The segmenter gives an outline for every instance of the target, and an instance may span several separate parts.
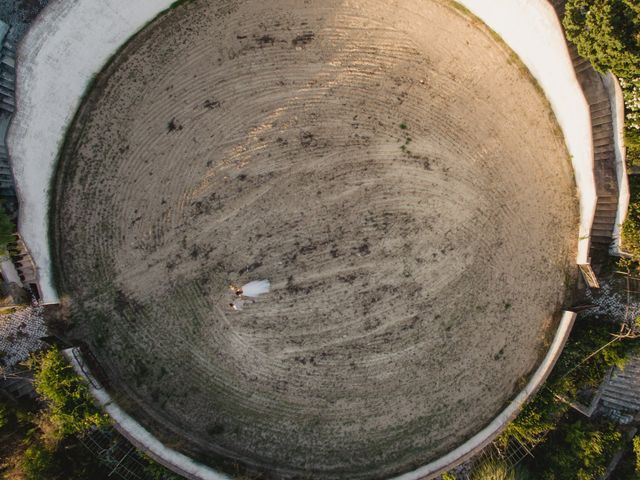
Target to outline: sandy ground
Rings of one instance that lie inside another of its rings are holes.
[[[308,3],[280,0],[266,6],[257,1],[223,2],[215,8],[203,1],[180,7],[132,43],[101,79],[77,120],[56,181],[53,258],[59,269],[61,294],[70,298],[76,327],[71,335],[89,342],[107,372],[114,393],[128,411],[153,430],[161,423],[173,432],[175,445],[211,464],[218,455],[286,477],[302,473],[317,478],[379,478],[409,470],[449,452],[486,426],[522,387],[544,351],[573,272],[578,216],[571,164],[546,102],[509,51],[458,10],[430,0],[390,3],[377,0]],[[229,285],[264,278],[271,280],[274,290],[240,312],[229,311]]]

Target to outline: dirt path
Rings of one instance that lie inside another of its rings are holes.
[[[571,276],[577,232],[577,210],[570,163],[544,100],[508,51],[462,13],[432,0],[388,2],[373,0],[308,2],[278,0],[273,2],[194,2],[176,10],[135,40],[104,75],[79,118],[58,174],[54,222],[54,252],[63,296],[69,296],[76,325],[73,335],[89,342],[110,376],[114,394],[150,428],[160,422],[183,438],[182,448],[206,460],[218,453],[286,477],[300,471],[315,478],[378,478],[404,471],[443,455],[485,426],[523,385],[543,352]],[[228,284],[270,278],[275,289],[239,313],[228,310]]]

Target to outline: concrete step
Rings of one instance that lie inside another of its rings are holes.
[[[611,109],[606,106],[602,105],[601,105],[594,108],[595,107],[590,107],[590,112],[592,120],[600,118],[607,118],[611,119],[612,118],[612,114]]]
[[[15,97],[15,93],[13,89],[10,89],[5,87],[0,84],[0,95],[8,97],[14,99]]]
[[[595,118],[592,118],[592,127],[608,124],[611,125],[612,123],[612,119],[610,115],[608,116],[603,116]]]
[[[638,377],[638,373],[629,373],[631,374],[623,373],[625,374],[619,373],[615,380],[615,384],[623,386],[628,389],[632,389],[640,392],[640,383]],[[640,395],[640,393],[637,394]]]
[[[637,367],[627,365],[624,370],[617,370],[611,381],[613,383],[618,382],[624,384],[632,384],[640,386],[640,372]]]
[[[613,129],[612,124],[602,124],[598,125],[592,125],[593,134],[596,135],[603,133],[605,133],[609,135],[613,135]]]
[[[606,407],[619,409],[625,411],[636,411],[638,407],[632,403],[631,405],[627,403],[622,400],[616,398],[606,397],[606,399],[603,395],[602,399],[603,403]]]
[[[613,154],[615,157],[615,153],[613,149],[613,142],[611,138],[607,139],[604,139],[594,142],[594,154],[607,153]]]
[[[594,216],[594,221],[592,227],[593,229],[601,228],[599,229],[613,227],[615,224],[615,220],[616,214],[610,214],[616,212],[608,212],[605,214]]]
[[[598,215],[594,216],[594,220],[592,228],[605,229],[612,228],[615,224],[616,212],[608,212]]]
[[[2,86],[2,87],[12,91],[15,91],[15,82],[13,81],[8,81],[10,80],[0,78],[0,86]]]
[[[610,210],[616,211],[618,206],[618,195],[603,195],[598,197],[596,204],[596,213],[599,213],[600,211],[605,212],[612,211]]]
[[[614,204],[617,209],[618,201],[618,194],[617,185],[614,180],[609,180],[611,181],[607,181],[607,185],[602,185],[602,183],[596,186],[596,194],[598,198],[597,202],[597,206],[601,206],[610,205]],[[613,201],[608,199],[609,196],[614,197]],[[602,200],[599,199],[602,198]]]
[[[611,116],[612,114],[610,106],[610,102],[601,102],[600,104],[596,104],[590,105],[590,112],[592,117],[605,116]]]
[[[606,107],[610,110],[610,101],[608,96],[597,97],[595,95],[588,99],[588,100],[591,111],[598,110]]]
[[[579,62],[573,65],[576,72],[578,75],[588,70],[593,68],[590,62],[589,61],[585,61],[583,62]]]
[[[615,154],[612,152],[603,152],[594,154],[594,166],[597,172],[599,167],[600,171],[599,173],[607,175],[609,178],[596,178],[596,182],[600,182],[602,184],[606,184],[604,183],[614,181],[615,177],[611,174],[614,172],[606,172],[608,166],[611,164],[613,166],[615,159]],[[602,170],[606,170],[603,173]]]
[[[608,238],[610,243],[612,236],[613,230],[613,226],[612,224],[611,228],[602,227],[598,228],[592,228],[591,232],[592,238],[598,237],[602,237],[603,239]]]
[[[15,71],[15,59],[8,56],[2,56],[0,59],[0,64],[4,65],[4,67],[0,67],[0,68],[4,68],[5,67]]]
[[[595,216],[599,215],[606,218],[615,218],[617,211],[617,204],[609,204],[603,205],[597,204]]]
[[[637,378],[639,385],[640,383],[640,366],[639,366],[630,362],[625,365],[623,369],[617,371],[615,377],[616,378],[619,376],[626,377]]]
[[[636,392],[617,387],[611,386],[613,385],[608,385],[603,393],[603,398],[612,399],[617,399],[640,408],[640,398],[636,397]]]
[[[615,154],[613,150],[613,138],[604,138],[602,139],[593,141],[593,152],[594,154],[606,152]]]
[[[636,372],[639,376],[640,379],[640,362],[638,361],[634,358],[630,359],[625,365],[623,369],[619,370],[619,373],[623,373]]]
[[[627,390],[620,388],[611,389],[607,388],[607,389],[603,394],[603,398],[612,399],[616,399],[626,403],[626,404],[635,406],[636,408],[640,409],[640,398],[635,396],[635,392]]]
[[[605,130],[606,129],[602,129],[598,131],[593,133],[592,138],[594,143],[600,140],[607,139],[612,139],[613,137],[613,130],[609,131]]]
[[[591,238],[591,243],[593,244],[600,245],[604,245],[608,246],[612,241],[612,239],[610,235],[604,235],[606,236],[598,235],[594,235],[593,232],[590,238]]]

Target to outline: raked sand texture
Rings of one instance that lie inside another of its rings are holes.
[[[523,387],[544,354],[574,270],[578,209],[570,159],[548,103],[509,49],[492,37],[481,23],[447,4],[430,0],[389,2],[373,0],[315,2],[250,1],[216,3],[197,1],[179,7],[135,39],[100,78],[80,113],[58,171],[54,204],[54,260],[60,271],[60,293],[70,301],[75,338],[87,341],[108,374],[113,395],[129,413],[183,451],[211,464],[224,457],[284,477],[300,474],[318,478],[380,478],[411,470],[451,451],[485,427]],[[238,313],[229,309],[230,285],[269,278],[274,289]]]

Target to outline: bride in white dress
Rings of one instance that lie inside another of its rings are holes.
[[[264,293],[268,293],[271,289],[271,282],[268,280],[255,280],[245,284],[239,288],[232,285],[230,287],[235,293],[239,297],[256,297]]]
[[[238,296],[257,297],[270,291],[271,285],[269,280],[260,280],[256,281],[252,281],[243,285],[239,290],[235,291]]]

